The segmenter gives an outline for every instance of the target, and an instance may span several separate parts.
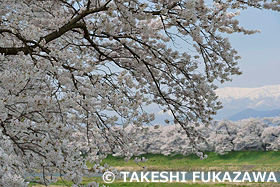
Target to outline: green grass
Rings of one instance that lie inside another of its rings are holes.
[[[94,181],[98,182],[101,186],[103,185],[111,187],[181,187],[185,186],[196,187],[224,187],[222,186],[231,187],[242,187],[255,186],[253,187],[260,186],[264,187],[271,186],[280,186],[280,184],[270,183],[204,183],[200,182],[196,183],[189,182],[185,183],[144,183],[130,182],[114,181],[113,183],[109,184],[104,183],[101,178],[98,178],[94,177],[92,178],[83,178],[82,186],[83,185],[85,185],[92,181]],[[66,185],[62,180],[58,180],[58,182],[56,183],[51,184],[51,187],[58,187],[71,186],[74,184],[71,182],[66,182]],[[32,187],[45,187],[44,185],[34,184],[36,183],[31,183],[27,186]]]
[[[280,151],[276,152],[272,151],[267,152],[255,151],[242,151],[240,152],[231,152],[227,154],[223,155],[218,155],[212,152],[208,153],[208,159],[200,160],[197,156],[193,155],[185,156],[182,155],[166,156],[158,154],[153,154],[141,155],[148,158],[148,162],[141,164],[147,166],[147,170],[160,170],[169,171],[173,170],[184,171],[192,171],[196,170],[205,171],[213,170],[226,171],[235,171],[239,170],[246,171],[280,171]],[[143,169],[135,163],[132,158],[129,162],[124,162],[124,158],[120,157],[114,157],[110,155],[102,162],[115,167],[119,169],[125,169],[134,171]]]
[[[109,187],[135,187],[139,186],[144,187],[181,187],[185,186],[196,187],[201,187],[218,186],[234,186],[236,187],[238,185],[221,184],[211,184],[203,183],[205,184],[199,183],[188,183],[190,184],[184,183],[134,183],[136,182],[128,183],[123,183],[119,182],[121,183],[115,183],[109,184]],[[239,184],[238,186],[240,186]]]
[[[103,181],[101,181],[101,178],[97,178],[93,177],[95,178],[83,178],[82,186],[83,185],[85,185],[94,180],[94,181],[98,182],[101,186],[103,185],[111,187],[181,187],[185,186],[196,187],[224,187],[222,186],[231,187],[242,187],[255,186],[253,187],[260,186],[264,187],[271,186],[269,187],[276,186],[280,187],[280,184],[270,183],[201,183],[203,182],[197,183],[188,182],[186,183],[147,183],[127,182],[125,183],[121,181],[114,181],[113,183],[109,184],[103,183]],[[74,184],[71,182],[66,182],[66,184],[61,180],[60,179],[57,183],[51,184],[51,187],[58,187],[71,186]],[[29,187],[44,187],[44,185],[34,184],[36,183],[31,183],[30,182]]]
[[[103,181],[101,177],[94,177],[90,178],[86,177],[83,177],[83,179],[81,185],[85,185],[93,181],[100,183],[103,183]],[[71,181],[67,181],[59,179],[56,183],[52,183],[51,185],[60,186],[72,186],[73,184],[73,182]],[[45,186],[37,183],[32,183],[32,182],[28,185],[31,186]]]
[[[252,151],[243,151],[239,152],[231,152],[227,154],[223,155],[218,155],[212,152],[208,154],[208,159],[200,160],[197,156],[193,155],[185,156],[182,155],[166,156],[158,154],[153,154],[141,155],[148,158],[148,162],[141,164],[146,166],[147,170],[168,171],[195,171],[209,171],[213,170],[220,171],[280,171],[280,151],[278,152],[268,151],[270,152]],[[121,181],[116,181],[113,183],[104,185],[111,187],[135,187],[139,186],[150,187],[172,187],[191,186],[195,187],[210,186],[248,186],[244,183],[240,184],[198,183],[134,183],[136,182],[128,183],[130,182],[125,183]],[[125,162],[123,157],[114,157],[110,154],[104,161],[103,159],[103,164],[107,163],[108,164],[115,167],[119,170],[123,170],[138,171],[143,169],[134,162],[132,157],[131,161]],[[84,177],[82,184],[87,184],[92,181],[95,181],[103,184],[102,178],[99,177],[89,178]],[[252,186],[280,186],[280,184],[263,184],[257,183]],[[62,180],[57,181],[59,182],[51,185],[58,186],[66,186]],[[43,186],[32,183],[28,186]],[[72,185],[71,181],[66,183],[70,186]],[[92,166],[91,164],[88,164],[88,168]]]

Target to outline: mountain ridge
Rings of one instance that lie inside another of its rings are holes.
[[[218,100],[222,102],[224,108],[220,110],[215,118],[218,119],[228,119],[232,116],[241,112],[249,108],[262,112],[276,110],[280,108],[280,85],[271,85],[267,86],[253,88],[248,88],[230,87],[220,88],[216,90],[216,94],[219,96]]]
[[[271,117],[275,117],[280,115],[280,109],[276,109],[269,111],[261,111],[255,110],[251,108],[249,108],[229,117],[228,119],[232,121],[236,121],[244,119],[253,118],[258,118]]]
[[[253,88],[248,88],[230,87],[220,88],[216,90],[216,93],[219,97],[220,98],[224,99],[231,98],[235,99],[246,98],[256,99],[257,98],[269,96],[272,96],[276,98],[280,97],[280,85],[270,85],[268,86],[259,87]]]

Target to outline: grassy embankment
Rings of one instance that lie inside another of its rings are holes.
[[[104,184],[105,186],[114,187],[186,187],[184,186],[193,187],[280,187],[280,184],[268,183],[238,183],[240,184],[230,183],[217,184],[211,183],[166,183],[138,183],[134,182],[130,183],[126,183],[115,181],[115,182],[111,184],[99,183],[100,184]],[[51,187],[63,187],[67,186],[63,184],[59,182],[59,183],[52,185],[48,186]],[[46,187],[43,185],[30,185],[33,187]],[[68,183],[68,186],[72,186],[72,183]]]
[[[186,156],[178,155],[171,156],[155,155],[151,154],[143,155],[149,160],[145,163],[141,165],[146,166],[147,170],[152,171],[152,170],[163,171],[232,171],[280,171],[280,151],[276,152],[241,151],[243,152],[231,152],[227,154],[223,155],[217,155],[214,153],[209,153],[208,158],[204,160],[200,160],[197,156],[193,155]],[[139,186],[150,187],[165,187],[169,186],[173,187],[190,186],[198,187],[203,186],[248,186],[246,185],[255,186],[280,186],[280,184],[262,184],[258,183],[238,184],[225,184],[195,183],[197,184],[189,183],[190,184],[182,183],[124,183],[120,181],[116,181],[111,184],[106,184],[106,186],[115,187],[122,187],[120,186],[129,187]],[[108,156],[103,162],[115,167],[119,170],[128,171],[140,171],[143,169],[131,160],[129,162],[125,162],[123,158],[118,157]],[[101,178],[84,178],[82,183],[86,184],[94,180],[102,184],[103,182]],[[63,182],[59,180],[56,184],[56,187],[61,186],[66,186]],[[89,163],[87,167],[92,167]],[[68,183],[70,187],[72,183]],[[34,184],[30,184],[30,186],[34,186]]]
[[[218,155],[214,153],[208,153],[208,159],[201,160],[195,155],[184,156],[180,155],[169,156],[165,156],[157,154],[155,155],[152,154],[142,155],[149,159],[146,163],[140,165],[146,166],[147,170],[152,171],[152,170],[163,171],[280,171],[280,151],[276,152],[272,151],[267,152],[257,151],[244,151],[240,152],[231,152],[227,154],[223,155]],[[132,159],[126,163],[123,158],[117,157],[117,158],[109,155],[103,162],[115,167],[119,170],[132,171],[140,171],[143,169],[137,165]]]

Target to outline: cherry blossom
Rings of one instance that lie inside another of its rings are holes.
[[[106,155],[102,154],[102,149],[109,149],[117,155],[125,155],[128,159],[133,155],[138,154],[141,146],[135,138],[141,132],[147,131],[146,125],[155,119],[155,115],[145,112],[144,107],[153,103],[171,112],[175,123],[180,124],[182,136],[187,136],[192,150],[197,150],[203,138],[194,127],[200,124],[209,124],[213,115],[221,106],[214,91],[217,87],[212,83],[216,80],[222,82],[230,80],[232,75],[237,75],[241,73],[237,65],[239,56],[223,33],[232,33],[255,34],[258,30],[248,30],[241,26],[235,16],[240,14],[239,10],[249,7],[279,11],[279,1],[238,1],[218,1],[208,2],[201,0],[172,1],[160,0],[137,1],[117,0],[46,0],[42,1],[30,0],[1,0],[0,5],[0,123],[0,156],[0,186],[27,186],[24,180],[26,173],[33,173],[39,170],[43,176],[39,182],[47,186],[53,179],[52,173],[59,173],[67,179],[72,180],[76,186],[81,182],[81,176],[90,173],[85,164],[87,160],[93,161],[95,173],[113,169],[101,167],[100,162]],[[176,40],[182,40],[189,49],[181,53],[172,47],[171,43],[176,44]],[[87,158],[80,155],[81,149],[89,152]],[[124,131],[131,124],[132,131]],[[204,71],[199,70],[200,65],[204,67]]]

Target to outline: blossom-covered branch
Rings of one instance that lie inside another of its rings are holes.
[[[179,123],[190,140],[193,150],[198,150],[197,143],[206,139],[191,124],[208,124],[221,105],[214,91],[216,87],[213,82],[217,80],[222,82],[230,80],[231,75],[240,74],[237,64],[239,56],[226,37],[222,33],[235,33],[252,34],[258,31],[243,28],[235,17],[239,14],[239,10],[249,6],[279,11],[279,1],[215,1],[209,4],[202,0],[171,1],[161,0],[136,1],[116,0],[48,0],[40,1],[30,0],[10,1],[0,0],[0,124],[0,156],[0,185],[4,186],[8,184],[13,186],[26,185],[23,179],[26,172],[33,173],[39,170],[43,172],[41,183],[48,185],[51,181],[47,176],[57,171],[78,185],[81,180],[81,176],[88,172],[86,158],[94,162],[96,172],[103,172],[104,168],[99,165],[104,156],[99,150],[109,147],[115,153],[122,153],[128,157],[139,153],[141,145],[135,140],[136,134],[146,130],[145,126],[155,119],[154,115],[145,111],[145,106],[155,103],[165,111],[170,110],[175,123]],[[172,44],[176,45],[177,41],[185,41],[183,53],[171,47]],[[81,157],[79,151],[87,146],[88,158]],[[124,129],[129,125],[133,125],[133,132],[127,133]],[[85,134],[87,141],[78,141],[84,138],[76,134]],[[84,142],[76,144],[72,142]]]

